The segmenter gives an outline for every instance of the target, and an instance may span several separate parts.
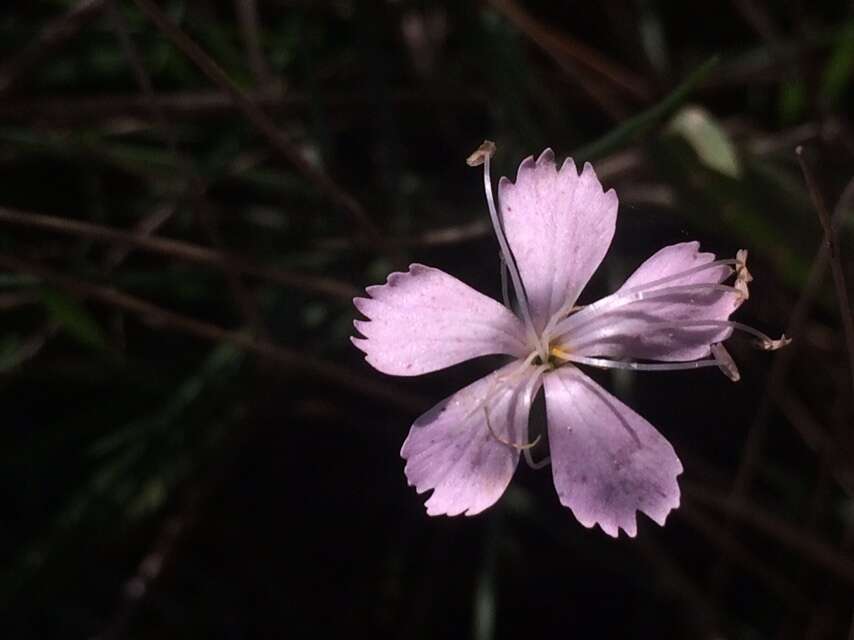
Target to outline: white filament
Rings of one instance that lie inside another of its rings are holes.
[[[571,362],[606,369],[621,369],[639,371],[662,371],[695,369],[713,366],[717,367],[720,364],[715,360],[700,360],[689,362],[657,363],[642,363],[627,361],[614,360],[582,356],[570,353],[558,356],[562,359]]]
[[[731,266],[739,264],[736,259],[721,259],[714,261],[702,264],[677,273],[632,287],[624,291],[620,291],[605,297],[597,302],[587,306],[586,309],[594,307],[612,298],[624,296],[624,295],[649,289],[681,279],[687,276],[720,266]],[[544,331],[544,335],[549,335],[550,333],[560,321],[565,319],[566,315],[573,310],[574,301],[566,304],[554,314],[552,316]]]
[[[487,152],[484,156],[484,187],[491,220],[501,251],[502,256],[513,285],[514,291],[532,344],[536,344],[539,354],[545,362],[547,354],[544,344],[540,341],[532,320],[526,295],[518,269],[508,243],[504,234],[502,225],[496,208],[491,184],[490,169],[490,156]]]
[[[575,338],[585,334],[580,329],[593,323],[604,313],[637,301],[653,299],[679,293],[715,291],[730,293],[741,296],[741,292],[733,286],[709,283],[693,283],[695,284],[678,285],[651,290],[635,288],[613,294],[587,306],[575,314],[564,319],[556,324],[552,331],[556,334],[550,341],[570,335]]]

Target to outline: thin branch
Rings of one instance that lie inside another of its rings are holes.
[[[98,122],[107,118],[131,116],[148,119],[151,107],[144,96],[121,94],[102,94],[95,96],[48,95],[11,99],[0,103],[0,118],[6,121],[30,121],[38,119],[62,122]],[[245,97],[258,107],[271,111],[292,113],[296,110],[311,108],[313,101],[320,101],[326,109],[338,109],[351,115],[354,110],[369,110],[375,106],[375,99],[366,94],[339,90],[313,95],[304,92],[288,91],[277,85],[268,85],[244,92]],[[156,105],[172,118],[187,117],[192,118],[220,116],[239,109],[230,95],[217,90],[161,92],[155,96]],[[486,96],[474,88],[453,92],[447,90],[431,94],[431,101],[425,101],[423,90],[413,88],[394,90],[388,97],[390,102],[411,108],[434,109],[436,101],[457,105],[470,105],[476,107],[487,102]]]
[[[684,505],[677,513],[706,538],[711,543],[721,548],[748,572],[754,574],[769,590],[777,595],[792,607],[800,611],[806,611],[811,604],[799,587],[766,563],[762,561],[751,552],[748,547],[735,538],[723,535],[723,526],[693,504],[689,503]]]
[[[145,237],[150,237],[156,232],[174,216],[178,208],[178,200],[157,207],[152,211],[141,218],[132,228],[132,234],[134,238]],[[133,248],[125,245],[112,247],[107,253],[104,263],[104,270],[108,273],[114,270],[127,259]]]
[[[500,12],[544,51],[560,68],[568,76],[574,80],[583,92],[614,121],[619,121],[627,116],[627,109],[612,94],[604,90],[597,78],[592,77],[588,70],[580,68],[572,56],[567,56],[560,39],[541,25],[512,0],[489,0],[490,4]],[[569,48],[570,53],[575,53],[574,48]]]
[[[795,338],[796,342],[788,348],[775,353],[762,398],[742,449],[739,466],[729,495],[732,501],[741,501],[748,490],[755,469],[761,457],[761,449],[767,434],[769,418],[773,405],[783,393],[783,383],[798,351],[797,337],[802,335],[802,330],[817,296],[827,268],[829,253],[826,243],[822,241],[816,252],[805,284],[791,313],[785,333]],[[851,180],[843,192],[833,214],[832,227],[838,229],[854,198],[854,180]],[[718,592],[727,580],[728,568],[726,557],[722,556],[721,561],[715,563],[710,578],[713,592]],[[815,441],[814,433],[804,429],[807,425],[800,422],[791,422],[793,427],[810,447]],[[725,523],[724,535],[732,536],[733,518]],[[784,415],[789,415],[791,400],[782,407]],[[847,490],[850,483],[845,482],[841,485]]]
[[[710,630],[717,631],[723,615],[716,605],[691,575],[678,563],[671,549],[657,542],[653,536],[645,535],[637,538],[636,543],[640,552],[645,555],[658,573],[657,579],[664,582],[665,587],[677,601],[681,601],[693,611],[697,633],[696,638]]]
[[[105,0],[81,0],[64,14],[48,22],[36,38],[15,55],[8,58],[0,68],[0,95],[9,93],[17,82],[24,78],[43,60],[49,57],[66,42],[77,34],[83,26],[98,14],[103,7]]]
[[[651,97],[648,85],[642,77],[624,68],[616,62],[605,57],[602,53],[567,35],[553,31],[526,12],[522,6],[514,0],[489,0],[489,4],[501,13],[560,65],[568,58],[573,60],[606,79],[614,86],[630,94],[637,99],[645,101]]]
[[[193,211],[195,219],[215,248],[222,251],[223,247],[214,218],[209,214],[208,207],[204,197],[209,187],[195,169],[191,160],[180,149],[177,136],[171,124],[156,104],[153,84],[130,34],[130,29],[125,17],[116,5],[116,0],[108,0],[108,11],[126,58],[133,70],[139,87],[149,103],[151,110],[160,129],[166,137],[171,152],[185,176],[193,202]],[[256,303],[253,297],[243,284],[239,274],[227,263],[223,263],[222,269],[229,289],[247,324],[263,337],[267,337],[266,330]]]
[[[234,0],[235,6],[242,39],[246,48],[248,64],[255,78],[256,84],[263,86],[273,83],[273,75],[264,57],[261,44],[258,9],[256,0]]]
[[[246,95],[228,75],[199,45],[189,37],[151,0],[133,0],[142,12],[213,82],[229,95],[236,105],[253,126],[264,135],[273,148],[295,167],[298,171],[336,204],[346,210],[354,221],[358,223],[366,234],[376,239],[380,236],[379,231],[362,206],[354,197],[335,182],[320,168],[310,163],[299,151],[290,140],[260,108]]]
[[[83,237],[116,245],[133,247],[190,262],[222,268],[225,264],[241,273],[309,292],[348,300],[357,295],[359,290],[348,284],[328,277],[299,274],[273,267],[267,267],[235,254],[215,250],[185,242],[153,236],[145,236],[90,223],[29,212],[23,212],[0,206],[0,222],[41,229],[70,236]]]
[[[708,487],[688,483],[684,488],[686,496],[695,501],[706,505],[720,511],[766,535],[788,548],[801,553],[815,564],[830,572],[849,583],[854,585],[854,560],[841,554],[832,546],[816,538],[808,531],[804,531],[769,512],[740,500],[733,500],[722,492],[715,491]]]
[[[0,253],[0,267],[18,273],[31,274],[52,285],[65,289],[71,293],[122,309],[136,315],[144,323],[152,327],[178,332],[213,342],[230,344],[281,365],[293,373],[317,377],[326,382],[375,399],[402,410],[409,412],[424,407],[424,400],[372,377],[274,344],[243,333],[233,331],[162,308],[152,303],[110,287],[92,284],[62,274],[42,265]]]
[[[851,377],[852,392],[854,392],[854,321],[844,271],[839,253],[838,236],[811,168],[804,155],[803,147],[798,146],[795,151],[809,191],[824,232],[825,244],[827,248],[835,290],[844,332],[849,362],[849,373]]]

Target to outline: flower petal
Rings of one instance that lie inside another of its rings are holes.
[[[552,150],[547,148],[535,163],[532,156],[524,160],[519,167],[515,184],[503,177],[499,184],[500,207],[506,235],[523,280],[536,328],[541,331],[552,315],[566,305],[572,305],[602,260],[611,242],[615,229],[618,200],[613,189],[605,193],[591,165],[586,162],[580,176],[572,159],[568,158],[558,172]]]
[[[446,399],[415,421],[401,451],[401,456],[407,460],[405,472],[409,482],[420,493],[432,489],[433,493],[426,503],[428,515],[474,515],[494,504],[503,493],[510,481],[519,459],[519,449],[506,443],[526,444],[528,416],[532,399],[539,387],[541,375],[537,368],[516,361],[479,380]]]
[[[701,320],[726,321],[744,299],[738,292],[699,288],[674,292],[664,296],[640,300],[593,315],[581,311],[558,323],[558,331],[566,334],[565,345],[570,352],[585,356],[603,356],[619,359],[648,359],[664,361],[687,361],[709,356],[711,345],[727,339],[732,332],[730,328],[712,324],[707,325],[697,324]],[[649,287],[648,291],[691,284],[719,284],[733,273],[728,265],[716,266],[680,277],[680,273],[714,261],[714,253],[699,253],[699,242],[686,242],[665,247],[646,260],[627,280],[617,293],[627,291],[664,278],[670,278],[667,283]]]
[[[680,494],[676,478],[682,471],[682,466],[669,442],[648,422],[603,389],[574,366],[564,366],[544,376],[549,438],[554,483],[562,504],[570,508],[577,519],[588,528],[597,523],[606,534],[617,537],[621,527],[631,538],[636,535],[636,511],[641,511],[662,526],[669,512],[679,506]]]
[[[354,305],[371,321],[355,320],[353,325],[365,338],[353,337],[352,342],[366,354],[366,360],[378,370],[392,375],[411,376],[438,370],[475,357],[492,354],[505,354],[521,356],[526,354],[524,326],[512,312],[496,301],[480,293],[441,270],[413,263],[407,273],[391,273],[386,284],[366,288],[370,298],[355,298]]]

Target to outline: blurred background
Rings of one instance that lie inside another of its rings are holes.
[[[838,1],[672,3],[659,0],[424,2],[400,0],[37,0],[5,3],[0,12],[0,486],[0,627],[7,638],[333,637],[360,632],[375,638],[645,637],[654,638],[854,638],[854,540],[851,313],[846,291],[853,271],[854,145],[854,4]],[[514,175],[520,160],[547,147],[593,164],[621,201],[615,242],[581,302],[610,292],[645,258],[666,244],[693,239],[723,257],[747,247],[755,282],[736,319],[795,342],[782,352],[763,353],[739,336],[727,343],[743,378],[734,385],[716,370],[593,376],[670,438],[684,463],[682,506],[662,529],[642,516],[636,540],[582,528],[556,498],[549,471],[521,468],[499,504],[474,518],[429,518],[404,476],[399,450],[413,419],[496,365],[492,358],[417,378],[391,378],[374,371],[350,343],[353,295],[414,261],[437,266],[494,297],[501,296],[497,246],[489,227],[480,173],[463,162],[485,137],[496,141],[495,175]],[[813,188],[808,188],[794,148],[800,145]]]

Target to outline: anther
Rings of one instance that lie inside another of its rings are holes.
[[[747,268],[747,261],[748,253],[746,249],[739,249],[736,255],[736,278],[734,286],[741,294],[743,300],[747,300],[749,297],[748,283],[754,279]]]
[[[466,160],[467,165],[471,167],[475,167],[483,165],[487,160],[494,156],[496,149],[495,143],[489,140],[485,140]]]
[[[740,374],[734,361],[724,346],[720,343],[711,345],[711,352],[720,369],[731,381],[736,382],[740,380]]]
[[[792,339],[783,334],[779,339],[772,339],[766,336],[755,341],[757,347],[765,351],[774,351],[784,347],[791,343]]]

